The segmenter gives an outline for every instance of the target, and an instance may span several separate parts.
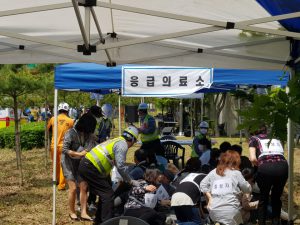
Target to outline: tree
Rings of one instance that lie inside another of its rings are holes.
[[[225,105],[226,98],[226,94],[225,92],[223,93],[219,93],[211,95],[207,95],[209,98],[211,104],[210,105],[210,111],[214,121],[213,126],[215,136],[218,137],[220,136],[218,126],[219,125],[218,123],[221,112],[223,109]]]
[[[1,68],[0,73],[0,95],[12,99],[12,103],[11,107],[12,107],[14,111],[15,129],[15,149],[16,153],[17,165],[20,175],[20,185],[23,185],[23,176],[21,160],[20,132],[19,119],[18,113],[19,99],[22,96],[26,94],[31,93],[40,88],[39,82],[37,80],[27,69],[22,66],[18,65],[6,65]]]
[[[270,133],[271,137],[276,137],[285,142],[287,138],[287,129],[286,125],[289,117],[293,122],[300,123],[300,77],[298,73],[293,79],[289,81],[288,86],[290,91],[287,93],[282,88],[276,88],[269,90],[269,94],[265,95],[260,95],[254,94],[253,103],[249,106],[239,112],[244,120],[242,124],[237,128],[241,129],[244,128],[249,130],[249,132],[253,132],[258,129],[261,124],[264,123],[270,128]]]

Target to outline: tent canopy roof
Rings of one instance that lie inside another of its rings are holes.
[[[104,90],[115,89],[121,89],[122,66],[110,67],[92,63],[73,63],[57,66],[55,70],[55,88],[60,89],[75,90],[92,91],[90,92],[102,90],[104,94]],[[232,69],[214,69],[213,79],[213,83],[210,89],[204,89],[200,92],[227,91],[234,89],[239,85],[254,85],[258,86],[275,85],[286,86],[290,74],[279,70],[254,70]]]
[[[109,62],[116,62],[117,64],[134,63],[150,65],[193,66],[220,68],[269,69],[282,69],[289,56],[289,42],[285,36],[300,38],[300,33],[278,30],[281,26],[274,20],[284,18],[299,17],[299,13],[273,18],[254,0],[228,0],[224,1],[214,0],[166,0],[162,1],[158,0],[147,1],[143,0],[114,0],[112,5],[108,1],[97,1],[97,5],[91,10],[80,6],[78,12],[86,35],[82,35],[76,14],[71,1],[63,0],[26,0],[11,0],[1,5],[0,18],[0,63],[56,63],[79,62],[92,62],[102,64]],[[97,51],[89,56],[77,51],[77,45],[84,45],[83,36],[89,44],[96,46]],[[249,30],[253,32],[266,32],[270,35],[257,35],[251,38],[241,35],[241,30]],[[106,43],[100,43],[97,27],[93,19],[93,11]],[[290,0],[296,4],[300,0]],[[232,28],[233,24],[235,29],[225,29]]]

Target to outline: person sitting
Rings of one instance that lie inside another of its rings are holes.
[[[247,156],[243,156],[242,153],[242,147],[239,145],[232,145],[231,148],[231,150],[233,150],[237,152],[238,152],[239,156],[240,154],[241,162],[240,167],[240,171],[242,171],[246,168],[253,168],[252,164],[250,160]]]
[[[193,172],[197,172],[201,171],[201,163],[198,158],[190,158],[186,163],[185,167],[176,175],[171,184],[176,188],[178,188],[177,187],[181,181],[182,180],[190,173]]]
[[[221,153],[225,153],[226,151],[231,149],[231,144],[229,142],[225,141],[221,143],[219,147]]]
[[[164,213],[156,212],[153,208],[156,206],[157,200],[155,193],[154,193],[157,189],[156,184],[157,186],[157,179],[160,173],[158,169],[147,169],[144,176],[144,180],[140,181],[139,185],[132,188],[129,194],[129,198],[124,207],[125,211],[124,212],[124,216],[129,216],[136,217],[145,221],[151,225],[164,225],[165,223],[166,217]]]
[[[222,154],[217,168],[213,170],[201,181],[200,186],[201,191],[204,193],[208,200],[207,208],[209,212],[210,218],[215,222],[222,223],[228,225],[238,225],[243,223],[242,217],[240,211],[241,206],[240,199],[240,193],[251,193],[251,187],[249,183],[244,178],[239,170],[240,162],[240,157],[238,153],[231,150],[229,150]]]
[[[146,152],[142,149],[137,149],[134,154],[134,159],[135,165],[130,167],[129,168],[129,175],[132,179],[136,180],[143,179],[144,175],[144,173],[146,169],[149,165],[148,161],[147,160],[147,156]]]
[[[200,157],[199,158],[199,159],[201,162],[202,167],[203,165],[207,165],[209,166],[210,157],[211,153],[211,144],[210,140],[206,139],[202,139],[199,141],[199,145],[198,148],[201,149],[202,153]]]
[[[200,211],[199,204],[200,206],[201,194],[199,184],[206,175],[207,174],[200,173],[201,164],[199,160],[194,162],[200,164],[194,168],[199,168],[188,173],[188,175],[182,180],[180,182],[176,189],[175,193],[172,196],[171,201],[171,205],[175,212],[178,221],[176,222],[179,224],[188,222],[192,225],[201,224]]]
[[[210,169],[212,170],[216,168],[218,163],[221,152],[218,148],[212,148],[210,156],[210,162],[209,160]]]
[[[254,199],[252,193],[245,193],[242,195],[241,202],[242,206],[241,213],[243,220],[243,221],[245,224],[249,222],[250,220],[251,212],[252,212],[258,208],[258,203],[259,201]],[[251,185],[252,188],[252,190],[255,185],[254,174],[254,169],[252,168],[246,168],[242,170],[242,174],[246,181]],[[252,221],[254,222],[256,219],[255,217],[255,220],[253,218]],[[256,213],[251,213],[254,214]]]

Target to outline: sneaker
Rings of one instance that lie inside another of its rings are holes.
[[[176,223],[174,219],[169,217],[168,217],[165,222],[166,225],[176,225]]]
[[[97,206],[93,203],[91,203],[88,208],[88,211],[91,212],[96,212],[97,208]]]

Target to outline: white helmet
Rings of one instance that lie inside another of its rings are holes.
[[[134,126],[130,126],[124,130],[123,135],[128,137],[127,133],[128,134],[132,137],[130,138],[134,138],[136,141],[138,138],[139,132],[137,128]]]
[[[69,104],[67,103],[63,102],[59,104],[58,107],[58,111],[62,110],[67,111],[69,111]]]
[[[105,104],[101,107],[102,111],[102,115],[106,118],[110,118],[112,116],[113,108],[112,110],[112,105],[110,104]]]
[[[209,128],[209,124],[205,121],[201,121],[203,122],[200,122],[199,127],[202,128],[207,128],[208,129]]]
[[[138,107],[138,110],[147,110],[148,108],[148,107],[147,103],[140,103]]]

